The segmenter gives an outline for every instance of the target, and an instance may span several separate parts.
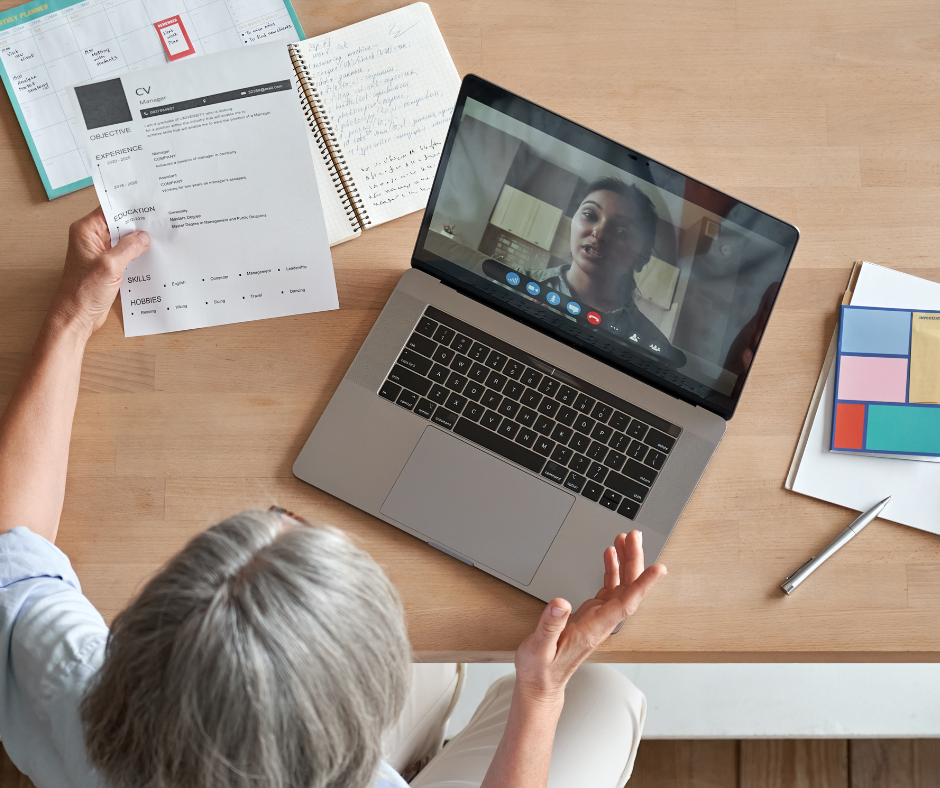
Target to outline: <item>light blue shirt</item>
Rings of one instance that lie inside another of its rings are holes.
[[[78,708],[85,689],[103,662],[108,630],[103,618],[81,591],[79,581],[66,555],[44,538],[20,526],[0,536],[0,738],[12,762],[36,784],[45,788],[103,788],[104,780],[88,765]],[[403,779],[383,761],[377,773],[374,788],[408,788]]]

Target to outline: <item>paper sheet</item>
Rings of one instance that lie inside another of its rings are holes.
[[[133,229],[149,231],[153,246],[127,268],[121,292],[126,337],[338,308],[334,277],[312,158],[287,46],[275,43],[188,60],[72,89],[77,115],[82,118],[81,136],[114,241]]]
[[[899,460],[829,452],[835,370],[831,357],[826,358],[829,369],[803,454],[792,480],[794,491],[860,511],[866,510],[883,498],[892,495],[892,501],[881,516],[885,519],[940,534],[940,463]],[[940,285],[866,262],[861,268],[852,298],[852,306],[874,306],[903,309],[940,310]]]

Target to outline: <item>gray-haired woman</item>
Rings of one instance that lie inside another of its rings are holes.
[[[53,545],[63,505],[69,441],[85,344],[105,320],[127,265],[150,246],[146,233],[131,233],[113,247],[100,209],[72,225],[63,278],[25,372],[0,421],[0,737],[12,761],[40,787],[113,785],[118,788],[363,788],[374,785],[403,786],[403,780],[382,761],[382,734],[397,720],[409,693],[410,652],[397,593],[377,565],[334,529],[312,527],[282,509],[237,514],[196,537],[154,577],[109,629],[82,592],[68,559]],[[643,697],[618,675],[581,670],[564,693],[577,667],[636,606],[665,570],[659,564],[644,570],[639,534],[621,535],[605,555],[605,587],[573,615],[566,600],[554,599],[516,655],[516,678],[494,687],[472,723],[411,784],[536,787],[550,784],[622,785],[629,775],[643,717]],[[558,726],[572,728],[563,747],[553,740]],[[577,721],[566,725],[571,705],[578,705]]]

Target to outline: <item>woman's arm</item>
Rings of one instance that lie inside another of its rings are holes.
[[[603,589],[571,616],[569,603],[562,599],[552,600],[543,612],[536,631],[520,645],[515,657],[516,679],[507,726],[481,788],[544,788],[547,783],[554,734],[564,701],[565,686],[577,667],[628,617],[636,611],[643,597],[666,572],[664,565],[656,564],[644,570],[641,532],[633,531],[629,535],[620,534],[604,555],[605,580]]]
[[[131,233],[111,249],[107,225],[100,208],[70,226],[68,247],[62,280],[34,347],[26,369],[0,421],[0,534],[22,525],[54,542],[63,505],[71,428],[78,394],[83,354],[88,339],[104,322],[116,295],[126,266],[149,247],[149,236],[142,232]]]

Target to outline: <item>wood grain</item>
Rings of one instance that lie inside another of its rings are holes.
[[[783,577],[852,519],[845,509],[787,492],[782,487],[853,260],[870,259],[940,282],[940,21],[935,0],[680,0],[668,3],[638,0],[587,5],[569,0],[433,0],[432,9],[461,75],[473,71],[799,225],[801,240],[741,403],[724,440],[661,557],[671,571],[627,626],[595,656],[610,661],[940,660],[940,539],[880,521],[788,600],[776,589]],[[311,518],[343,527],[388,570],[404,599],[413,646],[419,659],[507,659],[536,623],[542,604],[293,479],[290,466],[409,260],[421,215],[412,214],[333,249],[341,311],[125,340],[117,308],[89,346],[75,424],[60,544],[72,559],[87,593],[110,620],[145,579],[196,532],[240,508],[281,503]],[[5,231],[0,273],[0,408],[9,398],[57,285],[70,222],[98,204],[91,188],[48,202],[10,104],[0,99],[0,197]],[[308,36],[394,9],[401,0],[298,1],[294,5]]]
[[[846,741],[821,740],[747,740],[740,743],[740,771],[739,788],[849,788],[848,749]]]
[[[631,788],[738,788],[738,742],[732,740],[698,741],[643,741],[639,746],[632,775],[628,783]]]

